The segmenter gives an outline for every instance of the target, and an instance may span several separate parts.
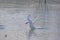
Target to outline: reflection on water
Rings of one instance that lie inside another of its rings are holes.
[[[5,26],[4,25],[0,25],[0,30],[6,29],[5,28]]]

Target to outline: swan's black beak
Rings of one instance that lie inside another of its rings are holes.
[[[26,24],[30,23],[28,22],[24,23]]]

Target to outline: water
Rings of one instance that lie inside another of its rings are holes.
[[[59,35],[60,35],[60,27],[59,26],[60,26],[60,22],[59,22],[60,21],[60,18],[59,17],[60,17],[60,11],[59,10],[60,10],[60,7],[59,4],[56,5],[56,4],[47,4],[48,7],[48,11],[45,11],[45,5],[44,4],[42,6],[41,5],[38,7],[38,2],[35,2],[35,1],[32,2],[31,3],[29,2],[29,3],[28,2],[26,3],[25,2],[19,5],[16,4],[9,4],[8,6],[7,4],[3,4],[1,5],[2,8],[0,8],[0,24],[4,24],[5,25],[4,27],[6,26],[6,29],[3,30],[0,30],[0,40],[27,40],[28,39],[28,34],[29,34],[30,27],[29,24],[26,24],[26,22],[28,22],[27,18],[26,17],[27,17],[27,15],[31,15],[31,18],[35,28],[36,27],[36,28],[47,28],[47,29],[41,29],[40,31],[39,29],[34,30],[34,32],[32,33],[31,40],[59,40],[60,39],[59,37],[60,37]],[[4,36],[7,35],[7,37]],[[10,8],[10,7],[12,7]],[[48,12],[46,13],[46,12]],[[27,3],[28,3],[28,4]],[[23,5],[22,5],[23,4]],[[5,6],[4,6],[5,5]]]

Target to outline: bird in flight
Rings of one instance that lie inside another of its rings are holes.
[[[30,40],[30,36],[31,37],[33,32],[34,32],[35,29],[46,29],[44,28],[35,28],[35,25],[34,27],[33,23],[31,19],[31,15],[28,15],[27,18],[28,22],[26,22],[26,24],[29,23],[30,28],[28,36],[28,40]]]

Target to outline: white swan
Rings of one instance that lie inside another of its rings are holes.
[[[31,37],[34,30],[37,29],[46,29],[44,28],[35,28],[31,19],[29,18],[32,16],[28,15],[27,18],[28,22],[25,24],[29,23],[30,28],[28,36],[28,40],[30,40],[30,36]]]

